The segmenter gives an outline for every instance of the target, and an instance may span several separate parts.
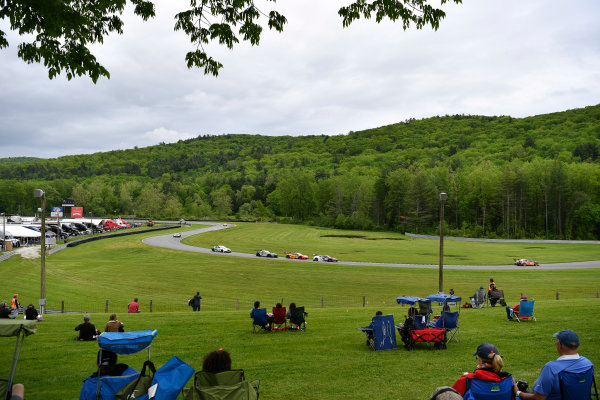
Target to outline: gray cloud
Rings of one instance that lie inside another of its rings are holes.
[[[390,22],[361,21],[343,30],[337,9],[349,1],[306,1],[275,4],[290,20],[283,34],[265,30],[260,46],[253,47],[243,42],[231,51],[211,45],[207,49],[226,66],[218,78],[204,76],[200,70],[187,70],[183,57],[191,47],[186,36],[173,30],[173,16],[182,3],[157,2],[157,18],[144,23],[129,13],[125,16],[125,34],[108,38],[103,45],[94,45],[94,53],[111,73],[111,80],[100,80],[95,86],[87,77],[68,81],[63,77],[50,81],[43,66],[25,64],[16,57],[17,36],[9,34],[10,48],[0,52],[0,157],[23,156],[49,157],[145,146],[206,134],[243,133],[270,135],[338,134],[389,124],[413,118],[459,113],[471,114],[528,116],[600,103],[600,27],[595,20],[600,13],[600,4],[595,0],[579,0],[576,7],[566,0],[496,1],[488,0],[445,6],[448,15],[438,31],[407,29]],[[7,30],[6,21],[0,21],[0,29]],[[274,4],[265,1],[266,11]]]

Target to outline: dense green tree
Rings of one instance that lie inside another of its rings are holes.
[[[108,70],[100,64],[90,50],[91,45],[103,42],[105,37],[113,33],[123,34],[124,23],[121,16],[127,5],[127,0],[105,0],[101,1],[81,0],[0,0],[0,19],[7,19],[10,23],[10,29],[30,40],[19,44],[18,56],[28,63],[43,63],[51,79],[64,71],[69,80],[76,76],[88,75],[95,83],[100,76],[110,77]],[[181,30],[188,35],[194,48],[185,57],[187,66],[203,68],[205,74],[217,75],[222,64],[208,55],[204,46],[214,41],[231,49],[241,40],[248,41],[253,45],[258,45],[263,31],[262,18],[266,19],[267,27],[282,32],[287,18],[274,9],[267,11],[259,9],[253,0],[190,0],[189,8],[176,14],[175,30]],[[358,0],[345,7],[340,8],[339,14],[345,27],[357,19],[374,17],[377,22],[387,18],[393,21],[401,20],[405,30],[412,25],[419,29],[429,26],[437,30],[445,14],[442,9],[433,7],[428,0]],[[135,14],[146,20],[155,16],[154,1],[129,0]],[[5,32],[0,30],[0,49],[9,46]],[[138,174],[135,165],[126,164],[123,168]],[[441,0],[442,5],[448,1],[461,2],[461,0]]]

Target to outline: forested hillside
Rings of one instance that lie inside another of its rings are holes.
[[[457,115],[414,120],[340,136],[277,137],[254,135],[201,136],[176,143],[119,151],[62,157],[57,159],[0,163],[0,209],[10,214],[33,214],[40,202],[31,192],[37,187],[46,188],[48,207],[59,205],[63,198],[70,198],[94,216],[127,216],[188,219],[229,218],[299,222],[343,228],[386,229],[422,233],[438,233],[441,191],[449,193],[445,208],[447,235],[488,237],[600,239],[600,105],[569,111],[524,118]]]

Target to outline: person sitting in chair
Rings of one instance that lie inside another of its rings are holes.
[[[11,309],[8,307],[7,306],[5,302],[1,302],[0,305],[0,318],[9,318],[11,314]]]
[[[419,314],[418,310],[414,307],[410,307],[408,310],[408,315],[404,323],[405,324],[401,324],[400,334],[405,348],[410,341],[410,330],[414,329],[414,316]]]
[[[273,321],[273,314],[271,313],[267,313],[266,316],[266,323],[265,325],[261,325],[264,329],[269,330],[270,330],[272,321]],[[260,309],[260,301],[255,301],[254,303],[254,307],[250,312],[250,318],[254,319],[254,311]]]
[[[287,308],[286,315],[286,319],[288,319],[288,321],[291,317],[292,310],[296,308],[296,306],[295,302],[291,302],[288,309]]]
[[[111,351],[105,350],[99,350],[97,356],[97,362],[98,370],[85,379],[81,390],[79,400],[95,400],[97,387],[99,376],[122,376],[135,374],[139,372],[125,364],[117,364],[117,354]]]
[[[505,379],[512,379],[514,380],[508,372],[502,371],[504,365],[503,360],[495,346],[489,343],[482,343],[477,347],[476,352],[472,354],[477,357],[478,364],[476,370],[470,373],[465,373],[451,386],[463,397],[467,389],[467,379],[477,379],[486,381],[499,382]]]
[[[367,336],[366,345],[369,346],[371,345],[371,340],[375,339],[374,338],[373,327],[373,322],[372,322],[366,327],[364,328],[369,329],[371,331],[367,330],[366,333]],[[380,311],[378,310],[375,315],[378,316],[379,316],[383,315],[382,311]]]
[[[506,311],[508,320],[513,320],[513,317],[518,317],[519,313],[520,306],[520,302],[511,308],[510,306],[506,306]],[[522,300],[528,298],[524,295],[523,295],[519,298]]]
[[[221,348],[221,349],[213,351],[205,355],[203,360],[202,371],[209,372],[215,374],[222,372],[231,370],[231,358],[229,353]]]

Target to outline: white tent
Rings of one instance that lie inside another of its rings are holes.
[[[36,231],[32,229],[29,229],[21,225],[6,225],[6,231],[12,235],[17,238],[41,238],[41,232]]]

